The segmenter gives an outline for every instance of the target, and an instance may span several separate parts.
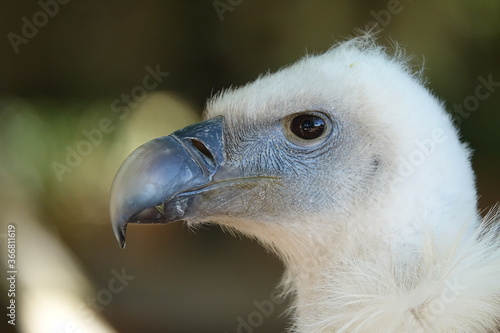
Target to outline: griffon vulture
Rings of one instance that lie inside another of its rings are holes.
[[[116,236],[123,248],[127,223],[165,223],[185,220],[189,225],[216,223],[254,238],[277,254],[286,264],[283,287],[293,298],[293,332],[495,332],[500,322],[500,241],[497,210],[482,220],[477,213],[477,199],[469,149],[462,143],[442,103],[427,90],[418,75],[412,72],[401,52],[392,57],[369,37],[361,37],[339,44],[320,56],[308,56],[291,66],[264,76],[240,88],[223,91],[208,102],[204,115],[205,120],[139,146],[124,162],[115,177],[111,192],[111,219]]]

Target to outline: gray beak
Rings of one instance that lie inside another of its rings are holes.
[[[125,239],[127,223],[164,223],[182,220],[184,213],[183,208],[178,205],[165,206],[164,203],[183,193],[195,193],[211,182],[214,175],[225,163],[223,138],[224,120],[222,116],[192,125],[177,131],[168,136],[157,138],[139,147],[126,158],[115,176],[111,190],[110,211],[111,221],[115,235],[121,247],[125,247]]]

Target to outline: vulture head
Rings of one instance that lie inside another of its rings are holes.
[[[362,37],[345,42],[318,56],[308,56],[291,66],[264,76],[240,88],[227,90],[213,97],[207,104],[203,121],[142,145],[126,159],[116,175],[112,188],[110,212],[114,231],[123,248],[127,223],[164,223],[183,220],[190,225],[216,223],[254,238],[277,254],[285,263],[284,290],[293,296],[294,332],[483,332],[494,330],[500,319],[500,252],[494,212],[486,221],[477,216],[474,178],[467,146],[460,142],[457,132],[443,106],[424,86],[421,79],[408,66],[402,52],[390,56],[370,38]]]

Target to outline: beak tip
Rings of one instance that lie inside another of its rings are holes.
[[[120,237],[120,239],[118,241],[120,248],[123,249],[126,247],[125,237],[126,236],[122,234]]]
[[[124,249],[126,246],[125,235],[126,237],[126,225],[122,226],[124,227],[118,227],[114,229],[115,236],[121,249]]]

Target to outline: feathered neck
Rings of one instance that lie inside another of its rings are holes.
[[[492,227],[499,216],[498,210],[481,221],[474,217],[457,224],[457,232],[437,234],[433,228],[421,228],[419,237],[407,242],[401,241],[396,248],[384,230],[350,233],[346,232],[333,240],[326,237],[286,255],[284,259],[288,266],[283,281],[284,288],[294,296],[293,313],[295,320],[294,332],[465,332],[494,332],[500,322],[500,251],[498,227]],[[328,247],[322,241],[334,241]],[[471,229],[471,225],[476,225],[475,229]]]

